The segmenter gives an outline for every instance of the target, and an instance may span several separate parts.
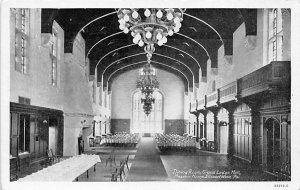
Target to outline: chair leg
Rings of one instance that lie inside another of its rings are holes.
[[[121,172],[120,175],[120,181],[123,181],[122,174]]]
[[[129,172],[129,167],[127,161],[126,164],[126,165]]]

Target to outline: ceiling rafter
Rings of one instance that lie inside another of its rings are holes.
[[[113,79],[112,77],[114,74],[121,71],[122,70],[128,67],[131,67],[135,65],[140,65],[137,67],[141,68],[147,61],[139,61],[141,62],[136,62],[126,65],[122,67],[121,67],[113,72],[108,78],[106,82],[110,91],[111,87],[111,86],[115,77]],[[152,64],[156,65],[156,64],[165,66],[166,67],[171,68],[174,72],[174,70],[181,74],[186,80],[187,81],[183,81],[185,88],[186,93],[190,87],[191,88],[193,87],[189,85],[191,84],[190,83],[188,78],[183,72],[176,68],[160,62],[154,61],[152,61]],[[168,71],[168,70],[161,68],[163,70]],[[175,72],[174,74],[176,74]],[[112,81],[111,79],[112,78]]]
[[[197,81],[199,77],[196,73],[198,71],[202,72],[200,76],[207,76],[207,63],[210,59],[212,67],[218,67],[218,49],[225,43],[226,47],[225,55],[232,53],[229,51],[231,46],[233,33],[243,22],[246,22],[245,26],[248,35],[252,35],[256,33],[252,29],[256,22],[256,11],[241,9],[214,9],[196,8],[185,10],[180,32],[168,37],[168,41],[165,46],[158,47],[153,57],[155,61],[169,64],[173,67],[180,69],[192,82],[191,77]],[[92,8],[84,9],[80,8],[78,9],[42,9],[42,33],[52,33],[52,26],[54,19],[61,26],[65,33],[65,53],[71,53],[73,44],[76,35],[81,34],[86,43],[86,55],[89,60],[91,75],[97,74],[100,81],[102,73],[109,75],[124,65],[123,61],[119,62],[122,57],[127,57],[140,52],[144,49],[132,44],[132,36],[129,34],[124,34],[119,28],[118,18],[115,9],[111,8]],[[126,65],[136,61],[142,57],[136,59],[128,58],[123,60],[130,61]],[[114,63],[114,67],[106,67],[110,63]],[[158,67],[162,66],[157,64]],[[97,73],[95,73],[97,67]]]

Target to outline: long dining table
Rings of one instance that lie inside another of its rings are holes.
[[[94,166],[94,172],[96,163],[101,162],[99,155],[91,155],[83,154],[75,156],[71,157],[53,165],[47,167],[37,172],[33,173],[18,180],[20,182],[41,181],[64,181],[66,182],[77,181],[79,176],[86,172],[87,172],[87,178],[88,176],[88,170],[92,167]]]

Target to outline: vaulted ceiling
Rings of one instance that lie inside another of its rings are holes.
[[[157,68],[162,69],[175,74],[181,78],[185,84],[185,89],[192,87],[194,83],[198,83],[199,79],[199,69],[205,78],[207,69],[207,60],[210,59],[211,63],[211,67],[217,68],[217,56],[219,47],[224,44],[225,50],[225,55],[232,55],[232,39],[234,31],[244,22],[246,29],[246,35],[256,35],[257,9],[187,9],[184,14],[182,24],[180,31],[172,36],[168,36],[168,42],[159,48],[158,45],[152,58],[152,64]],[[80,31],[86,42],[86,55],[90,61],[90,71],[91,75],[97,75],[98,82],[103,82],[109,89],[115,77],[129,70],[142,67],[147,59],[143,48],[132,43],[132,35],[123,33],[119,28],[118,18],[115,9],[103,9],[42,9],[42,33],[51,33],[54,19],[65,31],[65,53],[72,52],[73,43],[76,36]],[[97,73],[94,72],[97,67]]]

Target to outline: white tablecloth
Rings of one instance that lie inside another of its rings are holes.
[[[79,176],[90,168],[98,162],[101,162],[99,155],[89,155],[84,154],[76,156],[75,156],[62,161],[56,164],[47,167],[37,172],[20,179],[18,181],[22,182],[25,181],[64,181],[68,182],[69,181],[73,181]]]

